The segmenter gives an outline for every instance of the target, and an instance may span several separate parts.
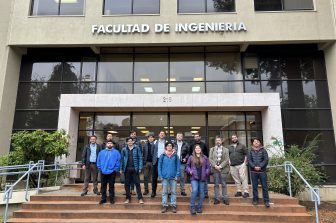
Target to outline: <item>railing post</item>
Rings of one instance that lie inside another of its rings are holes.
[[[289,161],[285,161],[285,172],[287,173],[288,179],[289,189],[289,193],[290,197],[292,197],[292,193],[291,182],[291,173],[293,172],[292,163]]]
[[[57,186],[58,172],[58,166],[59,162],[57,161],[56,160],[55,165],[56,176],[55,179],[55,186]]]
[[[310,190],[311,194],[311,199],[315,204],[315,215],[316,221],[314,222],[319,223],[319,216],[318,207],[320,204],[320,195],[319,188],[314,188]]]
[[[3,201],[6,201],[6,205],[4,217],[4,223],[8,222],[7,221],[8,216],[9,198],[10,200],[12,196],[12,192],[13,190],[12,185],[6,185],[5,187],[5,191]]]
[[[35,162],[31,161],[29,163],[28,169],[27,182],[26,183],[25,200],[28,201],[28,195],[29,185],[30,171],[29,171],[31,167],[34,163]]]
[[[43,169],[44,171],[44,165],[45,161],[43,160],[39,160],[38,163],[39,163],[38,168],[38,173],[39,171],[38,178],[37,193],[38,195],[39,193],[40,186],[40,182],[42,171]]]

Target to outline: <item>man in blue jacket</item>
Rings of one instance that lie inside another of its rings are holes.
[[[116,173],[119,171],[120,167],[120,158],[121,158],[120,154],[115,148],[116,143],[111,140],[110,140],[106,142],[106,146],[104,150],[103,150],[98,154],[97,165],[97,166],[101,173],[101,187],[102,195],[101,200],[98,204],[102,204],[106,203],[106,195],[107,183],[109,183],[109,190],[110,204],[114,204],[115,191],[114,188]]]

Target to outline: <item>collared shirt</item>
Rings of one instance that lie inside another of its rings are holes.
[[[182,146],[183,145],[183,141],[177,141],[177,146],[178,146],[177,150],[177,154],[179,158],[180,158]]]
[[[134,168],[134,164],[133,153],[134,146],[131,151],[131,149],[127,147],[128,151],[128,157],[127,164],[127,168]]]
[[[164,152],[165,148],[165,140],[162,140],[162,142],[159,138],[158,145],[158,150],[157,155],[158,159]]]
[[[96,162],[97,158],[97,152],[96,154],[97,148],[97,144],[90,144],[90,152],[91,150],[90,157],[90,162]]]

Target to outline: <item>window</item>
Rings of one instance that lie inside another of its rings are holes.
[[[29,14],[33,16],[54,15],[83,15],[84,13],[84,0],[32,0],[31,9],[31,13]]]
[[[280,11],[299,10],[313,10],[314,8],[313,0],[254,0],[255,7],[255,11]]]
[[[203,13],[224,12],[234,12],[235,10],[235,1],[233,0],[178,0],[178,13]]]
[[[160,0],[105,0],[104,3],[104,15],[110,15],[129,14],[159,14],[160,12]]]

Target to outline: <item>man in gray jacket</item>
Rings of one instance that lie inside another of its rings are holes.
[[[236,185],[236,192],[235,197],[243,196],[245,198],[249,197],[248,184],[247,163],[247,149],[245,145],[241,144],[238,140],[238,136],[234,133],[231,137],[232,143],[229,147],[230,161],[230,171]],[[243,195],[241,188],[243,188],[244,191]]]

